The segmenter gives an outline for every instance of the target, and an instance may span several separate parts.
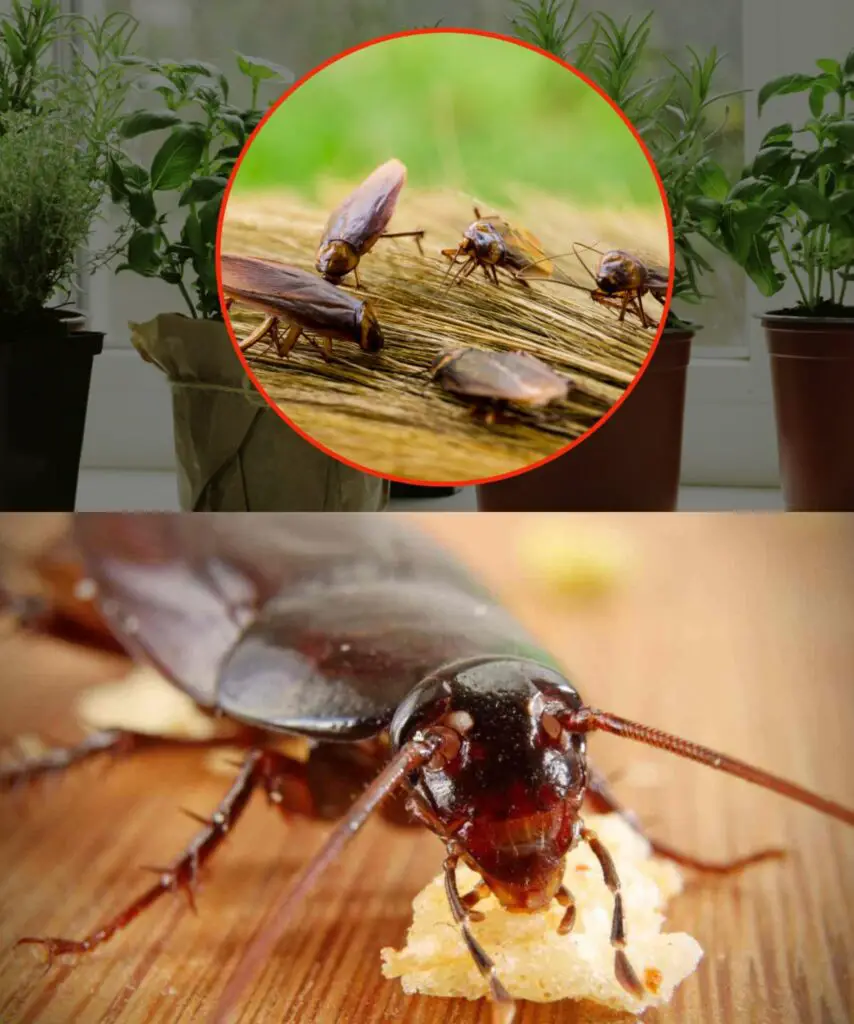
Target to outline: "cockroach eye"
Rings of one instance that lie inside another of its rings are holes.
[[[438,771],[443,769],[458,756],[462,745],[462,737],[453,729],[442,726],[437,726],[430,729],[430,734],[441,738],[441,744],[431,760],[425,766],[426,771]]]
[[[550,738],[557,740],[560,738],[563,728],[559,720],[552,714],[546,712],[541,716],[540,723],[543,729]]]

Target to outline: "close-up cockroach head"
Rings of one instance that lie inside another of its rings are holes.
[[[323,242],[317,251],[316,266],[317,271],[328,281],[336,284],[347,274],[354,270],[359,262],[359,255],[351,244],[343,240],[338,239]]]
[[[481,220],[476,220],[465,230],[463,239],[460,244],[460,250],[461,254],[473,253],[479,261],[493,265],[499,264],[505,254],[505,244],[499,231],[489,221]]]
[[[479,658],[450,664],[420,683],[398,708],[391,725],[391,738],[397,748],[420,735],[441,741],[433,757],[411,778],[412,810],[481,876],[506,910],[529,912],[548,906],[561,884],[565,856],[575,841],[586,780],[584,735],[565,732],[559,717],[581,707],[580,696],[558,672],[526,659]]]
[[[385,340],[377,318],[372,307],[368,302],[364,302],[361,310],[360,321],[361,334],[359,343],[362,350],[369,353],[378,353],[384,346]]]

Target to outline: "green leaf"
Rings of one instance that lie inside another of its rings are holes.
[[[830,241],[828,256],[828,261],[830,269],[837,270],[850,265],[854,264],[854,237],[841,237],[834,234]]]
[[[205,237],[209,240],[212,245],[215,241],[220,212],[222,205],[221,198],[217,197],[210,200],[203,205],[199,210],[199,219]]]
[[[755,238],[747,259],[744,264],[744,269],[763,296],[770,297],[780,291],[785,283],[785,277],[776,270],[769,244],[766,239],[760,236]]]
[[[754,198],[765,195],[769,189],[769,185],[752,176],[748,176],[737,182],[730,191],[728,197],[728,201],[739,199],[743,201],[749,201]]]
[[[770,177],[777,181],[787,182],[794,172],[795,162],[791,146],[772,146],[760,150],[754,159],[750,172],[752,177]]]
[[[817,84],[810,90],[809,99],[809,107],[812,114],[816,117],[820,117],[824,111],[825,98],[830,90],[823,84]]]
[[[241,145],[245,142],[246,134],[246,130],[242,118],[236,114],[220,114],[220,120],[234,138],[236,138]]]
[[[184,62],[165,62],[162,66],[174,73],[190,75],[201,75],[207,77],[212,77],[219,78],[221,73],[217,67],[205,62],[192,60]]]
[[[148,191],[134,191],[129,194],[128,205],[131,216],[137,224],[145,228],[151,227],[155,222],[157,215],[153,194]]]
[[[238,69],[246,76],[256,81],[276,78],[290,82],[294,80],[294,75],[287,68],[261,58],[237,54]]]
[[[151,172],[151,181],[153,190],[167,190],[179,188],[187,184],[201,162],[208,139],[205,129],[201,125],[188,124],[176,127],[160,148],[152,161]]]
[[[854,76],[854,50],[851,50],[845,60],[843,69],[846,76]]]
[[[772,97],[806,91],[810,89],[818,76],[812,76],[798,73],[778,77],[765,84],[760,90],[758,96],[758,111],[761,115],[763,107]]]
[[[841,81],[843,73],[842,65],[838,61],[831,59],[820,59],[816,61],[816,65],[829,76],[837,81],[837,83]]]
[[[105,165],[106,179],[111,194],[112,202],[117,203],[128,194],[123,170],[120,164],[113,156],[108,157]]]
[[[728,238],[728,246],[730,253],[737,263],[745,265],[759,232],[771,217],[770,211],[758,206],[751,206],[737,201],[733,204],[725,204],[722,228],[725,228]]]
[[[708,159],[704,159],[697,166],[695,170],[695,181],[699,192],[709,198],[721,200],[725,199],[729,192],[730,187],[726,174],[718,164]]]
[[[850,118],[838,119],[830,122],[827,126],[828,133],[842,144],[846,149],[848,154],[854,154],[854,119]]]
[[[712,230],[716,227],[722,211],[722,202],[705,196],[689,196],[686,201],[686,206],[690,213],[708,230]]]
[[[798,182],[785,188],[785,195],[813,220],[819,223],[829,223],[833,218],[833,211],[830,201],[821,194],[816,186],[808,182]]]
[[[793,133],[792,125],[787,123],[783,123],[772,128],[767,132],[762,141],[759,148],[761,150],[771,146],[781,146],[786,144],[791,145],[791,141]]]
[[[160,232],[154,228],[144,228],[134,232],[129,241],[127,251],[127,265],[135,272],[145,276],[155,276],[159,268],[160,260],[156,251]]]
[[[201,227],[198,216],[195,211],[191,210],[187,217],[182,234],[182,237],[190,247],[194,253],[204,253],[206,249]]]
[[[854,211],[854,191],[843,191],[838,193],[831,198],[830,203],[835,215],[842,216]]]
[[[159,130],[182,123],[182,119],[178,114],[168,111],[138,111],[126,117],[122,122],[120,132],[123,138],[133,138],[148,132]]]
[[[6,45],[8,50],[14,67],[23,68],[28,62],[20,39],[11,22],[4,19],[1,23]]]
[[[179,205],[184,206],[189,204],[202,202],[222,195],[228,183],[228,178],[217,176],[204,176],[196,178],[184,192],[181,197]]]

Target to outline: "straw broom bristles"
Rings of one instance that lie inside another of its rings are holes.
[[[426,229],[423,258],[411,239],[381,240],[360,264],[361,296],[373,302],[387,345],[374,357],[345,342],[334,342],[334,361],[329,363],[303,338],[285,361],[260,345],[249,353],[250,364],[267,394],[296,425],[334,453],[382,474],[436,482],[479,479],[518,470],[556,452],[590,428],[619,399],[646,357],[656,333],[631,320],[620,324],[615,313],[593,303],[583,292],[553,284],[534,283],[529,291],[502,275],[501,288],[486,282],[479,272],[451,289],[441,283],[448,266],[437,250],[457,244],[472,216],[472,200],[455,192],[414,194],[406,189],[389,230]],[[487,426],[472,417],[471,408],[429,381],[426,370],[439,352],[466,346],[502,351],[525,350],[574,381],[567,399],[539,411],[512,408],[498,424]],[[348,190],[339,186],[331,192],[328,206],[313,206],[287,195],[231,196],[225,215],[222,252],[279,260],[313,272],[315,251],[329,212]],[[559,200],[522,195],[514,206],[525,212],[500,211],[508,220],[536,233],[548,253],[567,252],[575,241],[659,255],[667,248],[665,216],[633,211],[580,211]],[[236,302],[230,316],[238,338],[246,337],[264,317]],[[559,265],[578,282],[587,278],[579,264],[567,258]],[[657,318],[661,309],[647,297],[645,307]],[[497,212],[483,203],[483,213]]]

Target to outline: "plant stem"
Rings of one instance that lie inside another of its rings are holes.
[[[785,243],[781,228],[776,229],[776,236],[782,257],[792,278],[797,286],[803,302],[805,306],[809,307],[809,301],[803,287]]]
[[[179,280],[177,283],[178,287],[188,306],[194,319],[198,319],[198,314],[190,296],[183,282]]]

